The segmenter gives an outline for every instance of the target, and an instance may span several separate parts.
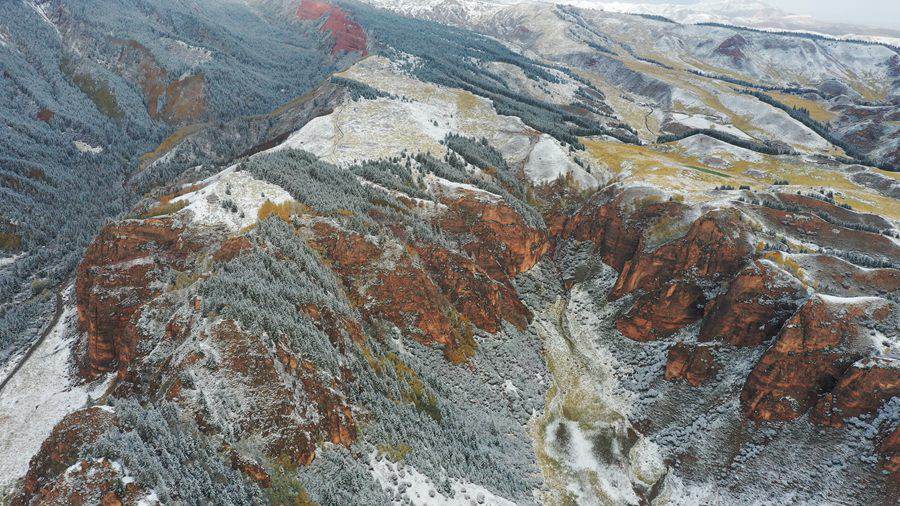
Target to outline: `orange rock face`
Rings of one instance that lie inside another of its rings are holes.
[[[312,243],[332,264],[348,289],[351,298],[365,314],[389,321],[402,330],[411,331],[424,344],[438,344],[449,347],[454,347],[454,326],[449,312],[450,306],[449,302],[423,269],[417,266],[405,248],[399,246],[388,252],[382,250],[362,236],[353,232],[337,229],[323,222],[315,225],[316,236]]]
[[[819,401],[812,413],[812,418],[815,422],[834,427],[842,427],[846,419],[875,413],[882,405],[893,397],[900,397],[900,371],[890,359],[881,358],[865,360],[854,364],[842,375],[834,389],[823,396]]]
[[[31,459],[22,490],[12,499],[12,505],[28,505],[33,499],[56,495],[58,486],[55,482],[57,477],[65,471],[73,462],[77,461],[82,448],[95,441],[107,430],[115,426],[117,422],[115,415],[99,408],[85,408],[67,415],[54,428],[50,435],[43,443],[37,454]]]
[[[630,212],[626,211],[629,190],[612,189],[597,194],[574,214],[566,218],[553,230],[556,241],[566,240],[589,241],[594,243],[595,252],[603,262],[621,272],[626,262],[636,255],[644,231],[663,216],[682,218],[689,208],[683,204],[671,201],[651,203],[637,208]]]
[[[702,307],[706,299],[701,288],[690,282],[675,281],[654,292],[646,294],[638,298],[630,310],[616,322],[616,327],[623,335],[637,341],[649,341],[667,337],[683,327],[700,319],[704,313]]]
[[[668,350],[665,379],[669,381],[684,380],[694,387],[699,386],[714,376],[719,367],[709,348],[705,346],[695,346],[682,343],[677,343]]]
[[[871,321],[883,321],[891,317],[891,304],[881,299],[860,299],[855,302],[831,302],[816,296],[811,299],[785,324],[773,346],[767,350],[751,373],[741,393],[741,403],[745,415],[754,420],[795,420],[814,406],[822,395],[833,391],[852,364],[865,356],[869,351],[864,342],[863,325]]]
[[[327,258],[346,286],[354,303],[368,316],[389,321],[402,330],[409,332],[423,343],[441,345],[454,361],[463,357],[458,353],[464,349],[470,354],[473,345],[470,324],[492,333],[500,330],[503,319],[522,329],[529,323],[530,315],[512,286],[511,277],[532,267],[547,249],[546,234],[526,226],[520,215],[504,204],[489,204],[468,197],[451,203],[450,211],[438,221],[447,233],[474,238],[462,246],[470,257],[430,244],[406,245],[400,236],[379,246],[356,233],[339,229],[323,222],[315,223],[311,244]]]
[[[610,295],[613,300],[639,289],[649,292],[658,290],[677,277],[690,278],[709,282],[726,281],[740,269],[753,252],[745,234],[745,228],[736,210],[720,210],[707,213],[696,220],[685,237],[664,245],[651,252],[642,251],[639,247],[636,256],[624,264],[622,271]]]
[[[536,264],[550,248],[546,232],[529,227],[521,215],[505,203],[487,203],[468,195],[455,200],[447,199],[443,201],[451,209],[437,223],[444,232],[461,236],[470,234],[474,238],[462,247],[488,275],[495,279],[515,276],[528,270]]]
[[[324,16],[328,16],[319,30],[329,33],[334,39],[332,54],[339,54],[349,52],[359,52],[364,57],[367,53],[367,37],[361,25],[348,17],[347,13],[339,7],[322,1],[314,0],[302,0],[297,12],[298,18],[305,20],[319,20]]]
[[[417,254],[426,267],[431,277],[454,306],[472,323],[479,328],[495,334],[500,330],[502,320],[508,321],[521,330],[525,328],[530,320],[531,314],[521,301],[507,278],[496,280],[490,278],[480,267],[470,260],[443,248],[421,245],[416,247]]]
[[[81,460],[75,464],[74,468],[57,476],[46,485],[40,492],[40,498],[33,503],[40,504],[72,504],[77,505],[98,504],[102,506],[120,506],[124,504],[140,504],[139,501],[147,495],[147,491],[134,482],[123,486],[121,481],[123,477],[110,460]]]
[[[749,258],[752,251],[738,214],[726,211],[713,211],[702,216],[693,223],[686,236],[647,252],[639,245],[635,257],[626,261],[609,297],[614,300],[637,290],[643,291],[630,309],[617,323],[617,328],[626,336],[635,340],[644,341],[666,337],[684,326],[700,319],[707,300],[703,287],[723,283],[729,280]]]
[[[705,310],[705,318],[699,337],[700,341],[720,340],[736,346],[757,346],[773,338],[784,323],[799,307],[806,293],[805,289],[796,279],[770,264],[758,261],[745,268],[731,283],[727,291],[712,301]]]
[[[134,354],[140,335],[133,319],[142,306],[158,292],[152,285],[155,270],[162,266],[180,267],[191,251],[199,247],[181,239],[181,230],[175,227],[169,218],[126,221],[105,227],[88,249],[77,271],[76,294],[80,327],[87,333],[86,353],[82,365],[82,374],[88,377],[111,371],[128,363]]]

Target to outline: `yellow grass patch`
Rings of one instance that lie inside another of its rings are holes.
[[[827,123],[836,117],[836,114],[826,109],[821,103],[792,94],[773,92],[768,94],[783,104],[796,108],[802,108],[807,110],[812,118],[820,122]]]

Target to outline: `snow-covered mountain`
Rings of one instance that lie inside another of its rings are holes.
[[[7,504],[594,505],[892,503],[900,479],[900,56],[881,44],[670,21],[664,18],[546,2],[249,0],[46,0],[0,3],[0,402],[0,503]],[[753,7],[737,16],[767,16],[767,7]]]
[[[367,0],[370,4],[389,9],[411,16],[422,16],[429,12],[443,12],[460,20],[463,16],[478,19],[488,16],[504,6],[534,3],[569,5],[587,9],[598,9],[611,12],[636,13],[661,16],[684,24],[709,23],[719,23],[773,31],[794,31],[821,34],[838,38],[867,40],[900,46],[900,30],[830,22],[818,19],[811,15],[791,13],[759,0],[744,1],[726,0],[700,0],[690,3],[656,3],[622,2],[598,0]]]

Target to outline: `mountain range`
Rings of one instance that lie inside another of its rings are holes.
[[[3,504],[896,504],[900,488],[900,49],[878,34],[785,16],[763,4],[718,3],[716,8],[467,0],[11,0],[0,4],[0,491]]]

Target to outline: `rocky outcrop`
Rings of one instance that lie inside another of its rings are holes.
[[[854,363],[872,353],[873,345],[865,332],[865,325],[882,324],[892,318],[892,305],[885,300],[876,298],[837,299],[814,296],[784,325],[772,347],[767,350],[749,376],[741,393],[741,404],[746,417],[755,420],[794,420],[814,407],[821,397],[835,390],[841,379]],[[847,395],[839,392],[838,397],[842,399]],[[828,413],[834,408],[822,408]],[[832,397],[828,404],[835,405]]]
[[[635,257],[625,263],[621,273],[610,294],[610,299],[614,300],[639,289],[649,293],[659,290],[676,278],[690,279],[706,283],[713,283],[726,281],[740,270],[753,251],[747,235],[747,230],[738,211],[732,209],[709,211],[696,220],[684,237],[651,251],[645,251],[640,246]]]
[[[133,356],[140,336],[134,319],[143,304],[156,295],[160,289],[154,282],[155,273],[164,266],[180,270],[190,253],[201,247],[181,237],[183,230],[177,227],[170,218],[153,218],[144,220],[128,220],[105,227],[88,249],[77,270],[76,285],[76,297],[80,327],[87,333],[87,341],[81,368],[83,376],[89,377],[123,368]]]
[[[727,291],[712,301],[706,308],[704,321],[698,339],[703,342],[718,340],[740,347],[755,346],[765,343],[775,336],[785,322],[800,306],[806,295],[806,290],[798,280],[769,262],[757,261],[741,271],[730,284]]]
[[[744,51],[749,46],[749,42],[740,34],[736,34],[726,39],[717,46],[713,54],[727,57],[735,67],[742,67],[747,58]]]
[[[469,241],[464,239],[462,247],[488,275],[495,279],[515,276],[528,270],[536,264],[550,248],[546,232],[529,226],[522,215],[504,202],[485,202],[472,195],[465,195],[457,199],[443,199],[449,209],[436,223],[445,232],[461,237],[470,237]]]
[[[520,299],[508,278],[493,279],[471,260],[463,256],[433,245],[416,245],[416,251],[419,258],[426,267],[430,276],[457,310],[465,316],[475,326],[492,334],[501,331],[501,321],[506,320],[522,330],[528,325],[531,315]]]
[[[319,222],[314,227],[315,235],[312,239],[312,245],[329,261],[342,280],[352,301],[368,316],[389,321],[402,330],[408,332],[423,343],[453,348],[459,344],[454,339],[458,332],[452,319],[450,303],[439,289],[403,246],[396,244],[383,248],[357,233],[336,228],[324,222]]]
[[[684,326],[700,319],[707,300],[706,289],[728,281],[740,269],[752,252],[746,231],[738,213],[733,211],[712,211],[698,218],[684,237],[647,252],[639,245],[636,256],[626,262],[609,296],[613,301],[639,289],[642,293],[635,301],[632,307],[617,323],[617,328],[627,337],[641,341],[652,340],[667,336]]]
[[[118,423],[114,414],[102,408],[94,407],[79,410],[67,415],[55,426],[47,439],[43,442],[39,451],[31,460],[21,489],[17,495],[12,498],[12,505],[26,505],[34,500],[44,503],[52,503],[49,497],[58,497],[60,489],[56,479],[65,472],[73,462],[77,461],[83,448],[93,443],[104,433]]]
[[[834,427],[843,427],[846,419],[875,414],[887,401],[894,397],[900,397],[900,365],[897,360],[883,357],[862,360],[852,365],[840,378],[833,390],[825,394],[819,401],[812,413],[812,418],[815,422]]]
[[[346,12],[339,7],[326,2],[315,0],[302,0],[296,14],[299,19],[315,21],[327,17],[319,29],[324,33],[328,33],[333,39],[332,54],[337,55],[350,52],[358,52],[364,57],[367,53],[367,38],[365,32],[360,24],[350,18]]]
[[[51,480],[40,492],[40,499],[32,503],[52,505],[60,504],[114,506],[142,504],[147,495],[147,491],[134,481],[125,481],[120,469],[114,462],[104,459],[79,460],[63,473]]]
[[[703,290],[695,283],[677,280],[672,282],[658,290],[641,296],[635,301],[631,309],[616,322],[616,327],[623,335],[637,341],[651,341],[669,336],[679,329],[700,319],[703,314],[703,305],[706,299]]]
[[[323,377],[317,374],[316,365],[295,355],[286,346],[276,345],[274,354],[260,338],[239,329],[233,322],[223,321],[212,329],[209,335],[212,344],[222,355],[217,374],[224,374],[235,383],[244,405],[232,415],[233,430],[245,436],[256,433],[264,442],[267,456],[294,465],[308,464],[315,456],[317,440],[327,440],[333,444],[348,445],[356,438],[357,428],[350,408],[342,392],[345,385],[323,383]],[[175,370],[204,368],[203,364],[189,358],[183,363],[172,363]],[[190,397],[182,388],[181,397]],[[295,381],[302,395],[292,386]],[[209,414],[199,413],[205,419]]]
[[[677,343],[668,350],[665,374],[665,379],[669,381],[683,380],[694,387],[698,387],[714,377],[719,368],[709,346],[700,346],[683,343]]]
[[[604,263],[621,272],[625,263],[636,255],[641,239],[646,231],[651,228],[664,217],[672,221],[682,220],[689,211],[689,207],[678,202],[654,199],[653,196],[642,195],[640,189],[631,188],[621,189],[613,187],[598,193],[571,215],[560,221],[559,225],[550,229],[556,244],[566,241],[593,242],[594,252]]]

